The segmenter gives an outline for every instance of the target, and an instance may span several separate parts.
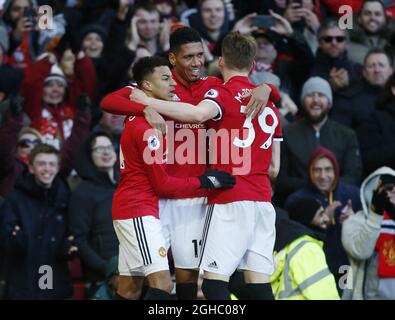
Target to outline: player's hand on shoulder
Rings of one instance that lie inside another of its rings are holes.
[[[130,99],[130,100],[143,104],[148,104],[148,96],[141,90],[137,88],[133,88],[131,93],[129,97]]]
[[[202,189],[203,188],[209,189],[214,188],[216,189],[221,188],[231,188],[235,185],[236,181],[236,178],[228,172],[222,171],[216,169],[214,170],[210,170],[206,171],[206,173],[199,177]]]
[[[162,116],[156,111],[152,108],[150,107],[146,107],[143,112],[145,119],[154,130],[160,132],[160,134],[156,133],[158,136],[167,134],[166,133],[167,128],[166,126],[166,122]]]

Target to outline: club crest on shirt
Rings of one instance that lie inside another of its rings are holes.
[[[160,142],[158,138],[155,136],[153,135],[149,137],[147,141],[148,147],[151,151],[154,151],[159,149],[160,147]]]
[[[214,89],[210,89],[205,95],[204,97],[213,98],[214,98],[218,97],[219,93],[218,91]]]
[[[164,247],[160,247],[158,251],[160,256],[163,257],[165,257],[167,254],[167,252],[165,248]]]

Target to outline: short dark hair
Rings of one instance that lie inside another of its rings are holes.
[[[175,31],[171,33],[170,38],[170,52],[174,53],[179,50],[180,47],[185,44],[191,43],[202,42],[202,39],[200,35],[195,29],[188,27],[183,27],[175,30]]]
[[[148,76],[153,73],[155,68],[157,67],[164,66],[169,66],[169,62],[165,59],[163,57],[155,56],[152,56],[148,57],[144,57],[137,61],[133,67],[132,70],[134,78],[134,79],[139,86],[143,82],[141,81],[146,80],[147,76]]]
[[[60,160],[60,152],[54,147],[50,145],[46,144],[42,144],[35,146],[31,151],[29,155],[29,164],[33,164],[33,163],[35,159],[38,154],[53,154],[57,156],[59,162]]]
[[[103,130],[101,130],[91,134],[87,141],[90,151],[92,150],[92,149],[95,144],[98,137],[107,137],[113,145],[114,143],[114,139],[112,135],[108,132]]]
[[[249,70],[253,63],[256,54],[257,48],[256,41],[252,36],[244,35],[238,32],[229,32],[224,38],[222,42],[222,55],[225,61],[227,67],[236,69],[241,70]]]
[[[337,20],[333,18],[329,18],[324,21],[319,28],[317,34],[319,39],[325,30],[333,28],[337,28],[343,31],[347,39],[348,37],[348,33],[343,29],[339,27],[339,25],[338,20]]]
[[[138,11],[136,10],[144,10],[148,12],[157,12],[159,15],[159,12],[156,6],[150,2],[148,1],[144,1],[146,2],[142,2],[135,7],[134,13]]]
[[[391,54],[387,51],[385,49],[377,48],[372,48],[374,49],[370,49],[364,58],[363,65],[365,66],[367,60],[371,55],[376,54],[384,54],[387,58],[391,67],[393,66],[393,58]]]

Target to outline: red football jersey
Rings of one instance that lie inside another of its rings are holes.
[[[165,164],[167,155],[165,139],[156,135],[154,131],[143,117],[131,117],[125,118],[125,124],[121,139],[120,156],[121,178],[113,198],[112,207],[112,216],[114,220],[119,220],[151,215],[159,218],[158,203],[159,197],[167,197],[172,196],[180,190],[185,190],[188,192],[195,192],[201,189],[199,180],[195,177],[185,178],[176,178],[168,175],[165,170]]]
[[[214,87],[206,93],[205,99],[213,102],[220,110],[218,117],[208,122],[210,129],[210,158],[211,168],[226,171],[236,176],[236,184],[233,189],[223,190],[214,190],[209,193],[209,203],[215,203],[220,204],[244,200],[259,201],[271,201],[271,190],[269,174],[269,168],[272,157],[272,144],[274,140],[282,141],[282,133],[279,112],[271,101],[259,117],[255,117],[252,121],[250,117],[246,118],[243,110],[248,101],[243,101],[243,95],[255,88],[249,81],[247,77],[235,76],[222,85]]]
[[[168,174],[177,177],[183,177],[198,176],[204,173],[206,169],[206,144],[203,138],[204,145],[201,140],[204,134],[205,124],[193,124],[181,122],[174,120],[168,120],[168,137],[177,137],[177,139],[172,139],[172,145],[174,142],[174,148],[169,146],[168,164],[166,168]],[[197,105],[203,99],[206,92],[212,87],[224,83],[221,79],[213,77],[208,77],[202,78],[187,86],[180,82],[172,69],[173,77],[177,84],[176,87],[174,100]],[[188,198],[203,197],[207,196],[207,190],[201,189],[193,192],[186,190],[181,190],[172,197],[177,199]]]

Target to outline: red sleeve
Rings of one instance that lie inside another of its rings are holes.
[[[85,56],[84,58],[76,60],[74,68],[74,76],[69,82],[69,105],[75,106],[78,97],[83,94],[88,95],[92,102],[94,98],[97,82],[96,71],[94,65],[89,57]]]
[[[23,106],[23,110],[30,118],[33,122],[37,117],[41,117],[41,102],[43,94],[43,87],[44,79],[49,75],[52,65],[49,61],[47,56],[44,58],[39,60],[30,65],[26,72],[26,75],[21,88],[21,94],[24,99]]]
[[[178,178],[168,175],[165,170],[166,166],[163,162],[164,155],[163,148],[163,139],[156,136],[152,129],[145,130],[141,127],[135,129],[139,132],[136,136],[140,137],[137,142],[138,149],[145,159],[144,164],[144,169],[156,193],[161,196],[171,196],[181,190],[188,192],[193,192],[200,188],[200,180],[196,177]],[[159,149],[152,150],[157,147]]]
[[[266,84],[271,88],[271,92],[270,95],[269,100],[276,102],[280,100],[280,93],[276,86],[275,86],[272,84]]]
[[[217,116],[212,119],[208,120],[207,123],[210,128],[214,128],[216,127],[218,122],[222,119],[225,112],[225,108],[224,107],[227,103],[233,99],[233,97],[231,93],[225,86],[221,85],[222,86],[215,86],[210,89],[204,96],[203,100],[202,101],[206,100],[212,101],[216,107],[217,107],[219,112]]]
[[[129,97],[132,91],[132,87],[125,87],[107,95],[101,100],[100,105],[101,109],[105,111],[113,114],[133,116],[139,116],[143,115],[143,111],[145,107],[145,105],[135,102],[130,100]]]

